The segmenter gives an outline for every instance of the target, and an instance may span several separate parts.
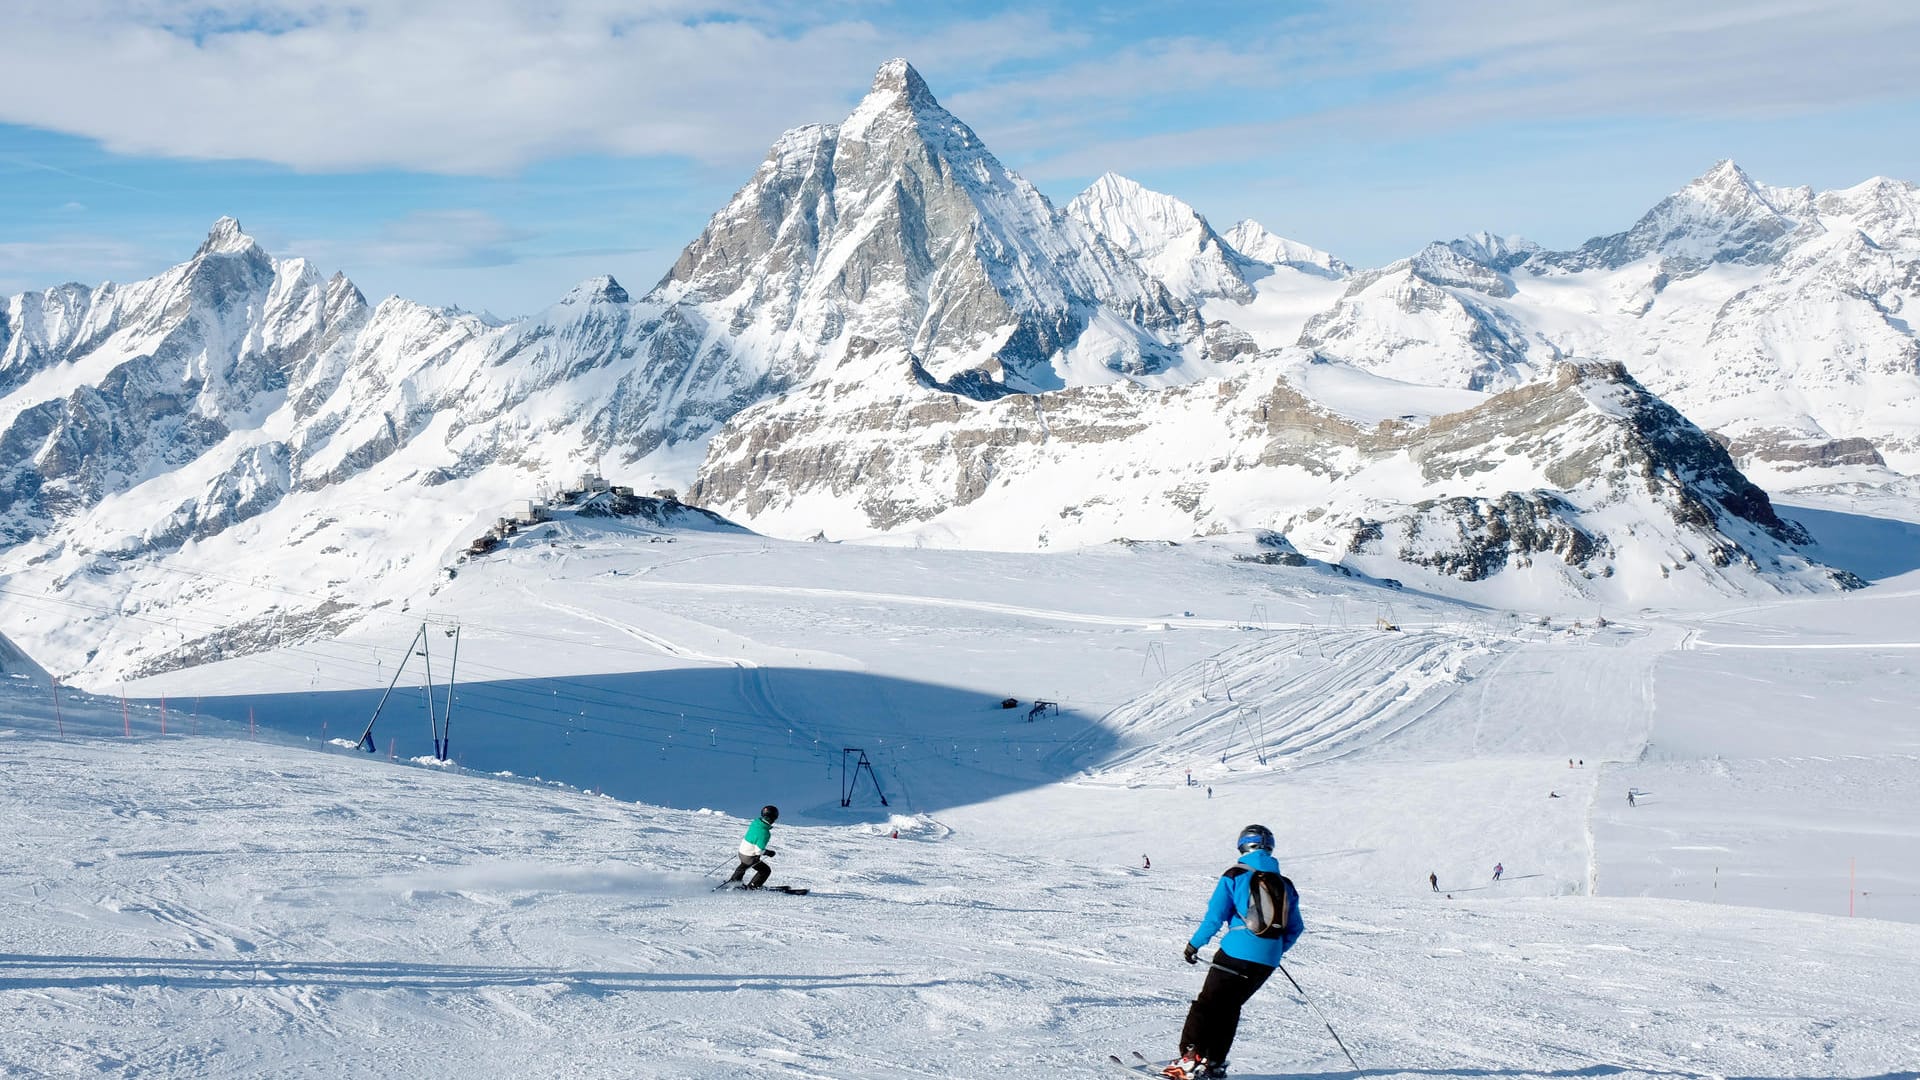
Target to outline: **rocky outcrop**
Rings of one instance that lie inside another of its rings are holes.
[[[789,534],[933,533],[967,545],[1028,547],[1277,527],[1310,555],[1332,562],[1360,559],[1371,574],[1411,565],[1461,583],[1488,580],[1512,570],[1551,566],[1557,591],[1579,595],[1635,595],[1674,566],[1698,563],[1717,590],[1844,587],[1852,582],[1815,564],[1803,549],[1811,538],[1775,513],[1767,496],[1743,477],[1720,445],[1642,387],[1617,363],[1560,364],[1549,379],[1490,397],[1475,408],[1419,422],[1360,423],[1309,399],[1283,375],[1268,374],[1167,390],[1099,386],[982,402],[919,385],[892,388],[855,404],[851,386],[812,386],[743,412],[716,436],[692,496],[746,523]]]

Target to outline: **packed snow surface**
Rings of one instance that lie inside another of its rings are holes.
[[[1920,660],[1920,550],[1914,524],[1814,506],[1832,555],[1876,583],[1846,596],[1536,620],[1305,567],[1238,561],[1244,543],[1137,544],[1042,556],[781,542],[739,533],[579,526],[556,542],[527,538],[466,566],[420,607],[246,657],[86,694],[14,665],[0,690],[0,793],[8,828],[0,1071],[25,1076],[897,1077],[1102,1075],[1107,1052],[1168,1055],[1201,974],[1178,956],[1241,825],[1270,824],[1309,929],[1287,963],[1320,1014],[1277,979],[1249,1003],[1232,1061],[1237,1077],[1911,1077],[1920,1036],[1920,742],[1910,675]],[[777,802],[775,881],[812,887],[808,897],[711,891],[751,813]],[[422,673],[430,661],[452,755],[434,760]],[[407,665],[372,731],[373,755],[352,748],[403,658]],[[864,749],[874,772],[841,772],[845,748]],[[1319,1014],[1355,1053],[1355,1074]]]

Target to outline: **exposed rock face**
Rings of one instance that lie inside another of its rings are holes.
[[[799,128],[783,137],[755,176],[711,222],[649,298],[680,315],[649,334],[649,369],[660,365],[663,385],[677,385],[689,364],[695,383],[712,383],[726,370],[743,403],[829,372],[859,342],[914,354],[937,380],[1029,391],[1129,377],[1186,379],[1177,369],[1198,358],[1204,326],[1192,309],[999,163],[971,130],[939,105],[917,73],[902,60],[882,67],[869,94],[841,125]]]
[[[1321,558],[1376,557],[1361,568],[1380,573],[1408,563],[1460,581],[1477,581],[1538,565],[1556,575],[1557,589],[1615,598],[1639,595],[1678,566],[1699,563],[1708,589],[1845,587],[1855,582],[1815,565],[1800,549],[1810,538],[1775,514],[1766,495],[1740,475],[1723,448],[1612,364],[1565,365],[1548,378],[1423,425],[1384,422],[1368,427],[1307,400],[1285,377],[1266,374],[1164,391],[1100,386],[982,403],[919,387],[884,390],[856,405],[851,386],[815,385],[748,410],[719,433],[692,496],[746,521],[786,532],[820,528],[837,537],[912,529],[973,545],[1027,547],[1274,526]]]
[[[1610,543],[1591,534],[1577,523],[1578,510],[1550,492],[1510,493],[1493,500],[1469,495],[1419,502],[1394,522],[1358,522],[1348,549],[1351,554],[1386,551],[1399,559],[1465,581],[1479,581],[1510,566],[1527,567],[1535,555],[1553,555],[1567,568],[1589,576],[1596,557],[1604,562],[1615,554]]]
[[[344,366],[326,363],[364,330],[370,316],[364,300],[342,277],[324,281],[302,260],[277,261],[266,255],[230,218],[217,221],[192,261],[147,282],[89,290],[79,286],[13,298],[6,306],[10,340],[0,335],[0,367],[13,391],[0,401],[0,529],[11,543],[35,536],[152,477],[224,457],[201,490],[167,509],[165,520],[150,523],[156,544],[209,534],[255,513],[288,490],[297,455],[288,442],[235,435],[269,401],[291,400],[293,409],[329,396]]]

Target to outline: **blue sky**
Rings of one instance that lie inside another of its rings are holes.
[[[1430,240],[1486,228],[1564,247],[1625,226],[1663,195],[1728,156],[1768,184],[1843,187],[1877,174],[1920,180],[1920,4],[1781,0],[1450,2],[921,3],[664,0],[9,0],[9,63],[0,69],[0,294],[59,283],[142,278],[189,256],[213,218],[230,213],[271,250],[344,271],[367,291],[514,315],[544,306],[589,275],[612,272],[637,293],[653,283],[786,128],[843,117],[883,60],[905,55],[1002,159],[1062,203],[1107,168],[1190,201],[1222,228],[1244,216],[1361,265],[1385,263]]]

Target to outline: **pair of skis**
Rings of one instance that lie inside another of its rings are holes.
[[[731,889],[738,891],[754,891],[775,892],[793,896],[804,896],[809,894],[810,888],[783,885],[774,885],[764,886],[759,889],[749,889],[745,886],[731,881],[723,881],[714,891],[721,891]]]
[[[1165,1077],[1164,1066],[1157,1065],[1135,1050],[1130,1056],[1135,1060],[1131,1063],[1116,1055],[1111,1054],[1107,1057],[1111,1064],[1135,1076]]]

